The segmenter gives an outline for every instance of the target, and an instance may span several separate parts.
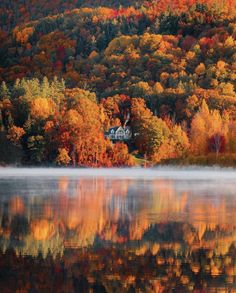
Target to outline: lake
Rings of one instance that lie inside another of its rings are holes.
[[[88,169],[0,168],[0,292],[118,292],[236,292],[236,171],[232,169],[202,168],[179,168],[162,167],[155,169]]]

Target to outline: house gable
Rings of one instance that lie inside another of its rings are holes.
[[[123,141],[124,140],[128,140],[132,137],[132,133],[130,128],[129,126],[121,127],[123,126],[120,126],[116,127],[111,127],[108,132],[105,133],[105,136],[112,140],[119,140]]]
[[[125,132],[122,126],[121,126],[116,130],[116,134],[125,134]]]

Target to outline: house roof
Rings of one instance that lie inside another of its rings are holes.
[[[129,130],[130,131],[131,130],[129,126],[121,127],[123,126],[114,126],[116,127],[111,127],[107,133],[110,134],[114,134],[120,129],[122,129],[124,131]]]
[[[108,133],[112,133],[112,129],[114,132],[115,133],[118,129],[119,128],[121,127],[119,126],[115,126],[117,127],[111,127],[108,132]]]

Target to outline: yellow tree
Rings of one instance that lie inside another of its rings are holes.
[[[153,93],[157,95],[158,95],[164,92],[164,89],[160,82],[156,82],[153,87]]]
[[[135,143],[139,151],[142,155],[146,156],[151,160],[156,162],[159,161],[159,149],[164,142],[170,136],[170,131],[165,122],[161,119],[154,116],[150,110],[146,108],[145,101],[142,99],[132,99],[131,104],[131,112],[132,124],[135,137]]]
[[[22,137],[25,133],[24,129],[20,127],[14,126],[13,126],[9,129],[8,133],[7,138],[11,141],[16,145],[18,145],[19,144]]]
[[[158,160],[169,159],[184,157],[188,152],[190,145],[188,137],[185,131],[178,125],[174,125],[172,130],[171,128],[170,133],[170,134],[168,138],[166,138],[160,147],[158,153]]]
[[[57,157],[56,160],[57,164],[60,165],[68,165],[70,163],[71,159],[69,155],[67,150],[64,148],[59,148],[59,152]]]
[[[35,99],[31,102],[31,106],[30,113],[32,118],[41,119],[47,119],[48,117],[53,115],[56,111],[56,105],[52,99],[48,98],[42,98],[40,97]]]
[[[209,119],[210,113],[207,105],[205,101],[206,100],[203,100],[202,105],[200,109],[193,118],[192,120],[191,127],[191,131],[190,135],[191,139],[191,150],[193,154],[198,155],[203,154],[206,152],[207,148],[207,140],[208,136],[207,131],[207,120]]]
[[[72,158],[72,161],[75,166],[76,162],[76,149],[79,136],[80,138],[80,133],[83,122],[83,118],[82,117],[78,112],[77,110],[71,109],[69,109],[62,118],[62,121],[60,125],[60,131],[59,144],[63,146],[64,147],[59,148],[59,157],[57,157],[57,159],[61,159],[62,154],[65,158],[65,151],[62,152],[63,148],[64,150],[68,149],[70,151],[69,152],[68,156]]]
[[[228,143],[227,138],[228,138],[229,128],[229,117],[226,112],[222,117],[219,112],[219,111],[215,110],[213,111],[212,111],[210,119],[208,120],[209,124],[208,128],[209,130],[208,137],[209,135],[208,144],[208,150],[211,152],[215,152],[217,157],[220,151],[221,152],[225,151],[226,143]]]
[[[204,99],[202,105],[199,111],[194,117],[191,124],[191,149],[194,154],[199,155],[204,154],[208,151],[212,152],[216,152],[216,155],[218,155],[220,151],[224,150],[228,135],[229,129],[229,117],[226,112],[222,117],[218,110],[209,111],[208,107]]]

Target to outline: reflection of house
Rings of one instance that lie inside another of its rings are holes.
[[[131,139],[132,135],[132,132],[130,127],[128,126],[123,126],[125,127],[120,126],[118,127],[114,127],[110,128],[108,132],[105,133],[105,136],[110,139],[113,140],[120,140],[122,141]]]

